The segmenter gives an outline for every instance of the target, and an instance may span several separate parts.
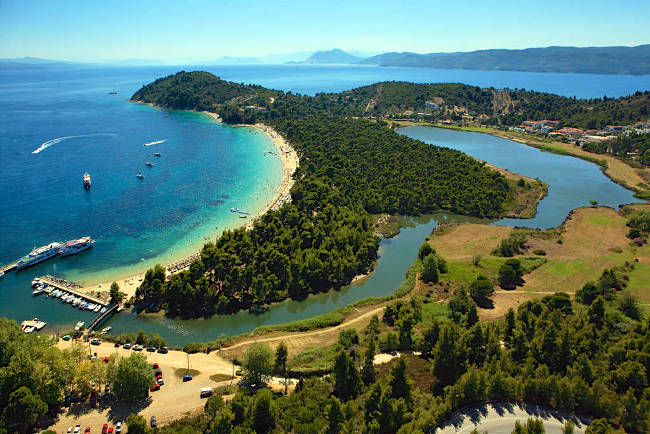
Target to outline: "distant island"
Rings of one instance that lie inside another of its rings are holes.
[[[519,50],[496,49],[467,52],[421,54],[406,52],[399,53],[395,52],[382,54],[365,59],[357,63],[370,65],[451,69],[503,70],[535,72],[614,74],[645,75],[650,73],[650,44],[633,47],[558,47],[530,48]]]
[[[355,56],[340,49],[333,49],[328,51],[318,51],[309,56],[307,59],[296,63],[307,64],[348,64],[359,63],[365,59]]]
[[[390,52],[368,57],[357,56],[338,48],[313,52],[299,52],[288,54],[274,54],[258,56],[223,56],[213,60],[196,60],[193,64],[210,65],[266,64],[336,64],[369,65],[385,67],[402,67],[452,69],[515,71],[530,72],[646,75],[650,74],[650,43],[633,47],[618,46],[608,47],[555,47],[529,48],[516,50],[500,49],[479,50],[470,52],[439,52],[424,54],[409,52]],[[0,59],[0,70],[15,70],[54,67],[78,67],[85,64],[72,62],[25,57],[14,59]],[[116,65],[169,65],[168,61],[149,59],[127,59],[101,63]]]

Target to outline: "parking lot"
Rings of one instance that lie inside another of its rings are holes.
[[[103,424],[107,423],[109,427],[114,427],[118,421],[124,421],[131,412],[139,412],[149,423],[151,416],[156,416],[158,426],[187,414],[202,410],[205,400],[200,397],[201,388],[229,384],[230,380],[217,383],[211,380],[210,376],[217,373],[231,375],[233,369],[231,363],[213,354],[209,355],[203,353],[190,355],[190,368],[201,372],[190,381],[185,382],[173,373],[178,368],[187,368],[187,354],[179,351],[170,351],[166,354],[154,353],[144,350],[139,353],[146,356],[149,363],[158,363],[163,375],[164,385],[157,391],[151,392],[148,400],[128,404],[111,401],[109,406],[102,405],[93,407],[86,403],[74,404],[61,414],[57,423],[49,428],[59,433],[66,433],[68,428],[80,424],[82,434],[88,426],[93,433],[101,433]],[[117,352],[120,356],[128,357],[133,351],[114,347],[111,342],[91,346],[93,352],[97,352],[98,360]],[[62,341],[57,345],[62,349],[71,347],[71,342]]]

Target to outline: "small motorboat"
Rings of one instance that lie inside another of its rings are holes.
[[[75,327],[75,331],[79,331],[82,327],[83,329],[84,323],[85,325],[84,321],[81,321],[77,322],[77,323]]]
[[[144,179],[145,176],[143,174],[139,173],[135,175],[137,176],[136,177],[139,179]]]
[[[153,167],[154,165],[154,163],[150,162],[146,162],[146,166],[149,167]]]
[[[155,152],[154,156],[155,155],[157,157],[161,157],[161,153],[159,152]]]

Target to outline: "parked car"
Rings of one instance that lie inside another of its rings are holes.
[[[72,432],[73,428],[71,427],[69,427],[67,431],[67,434],[72,434]]]
[[[152,367],[154,368],[152,369],[159,369],[159,367],[158,363],[153,363]]]
[[[160,369],[156,369],[158,370],[154,371],[154,374],[157,378],[158,376],[162,377],[162,371]]]
[[[142,351],[144,347],[142,345],[138,344],[134,345],[133,344],[132,350],[135,351]]]
[[[109,427],[108,430],[108,434],[113,434],[114,430],[113,427]]]
[[[160,385],[156,383],[150,387],[150,390],[151,392],[160,390]]]
[[[90,427],[86,427],[86,430],[85,428],[84,433],[89,433],[91,432],[91,428]]]
[[[115,433],[118,434],[120,434],[122,430],[122,422],[120,421],[118,421],[116,425]]]
[[[161,386],[164,385],[164,380],[162,378],[158,378],[157,380],[157,384]]]
[[[119,348],[121,344],[118,342],[117,341],[114,345],[115,348]]]
[[[212,395],[213,393],[213,389],[210,387],[204,387],[206,388],[201,388],[200,395],[201,398],[206,398]]]
[[[100,345],[102,341],[101,340],[100,338],[92,338],[90,342],[93,345]]]
[[[168,347],[164,346],[158,349],[159,354],[160,353],[163,354],[167,354],[168,352]]]
[[[79,434],[81,431],[81,426],[78,424],[77,424],[74,429],[74,434]]]
[[[67,341],[71,339],[71,336],[69,335],[65,335],[61,338],[65,341]]]
[[[185,374],[183,377],[183,382],[191,381],[193,378],[194,377],[190,374]]]
[[[157,427],[157,423],[156,418],[155,416],[151,416],[150,423],[151,427],[153,428]]]
[[[130,343],[126,343],[123,345],[123,349],[131,349],[131,345]]]
[[[104,362],[107,363],[108,363],[110,359],[109,358],[108,356],[105,356],[103,359]]]
[[[155,352],[156,350],[156,348],[152,346],[149,346],[146,348],[147,352]]]
[[[106,434],[107,432],[108,426],[105,422],[102,427],[102,434]]]

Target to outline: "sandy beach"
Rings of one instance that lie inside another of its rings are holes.
[[[251,229],[255,220],[268,211],[277,209],[285,203],[291,200],[290,191],[294,183],[293,174],[299,165],[299,159],[297,153],[281,135],[271,127],[261,124],[253,125],[239,125],[243,127],[254,128],[271,138],[281,159],[283,166],[283,173],[281,185],[275,195],[259,214],[249,219],[246,228]],[[123,279],[116,280],[120,288],[121,292],[125,293],[128,298],[135,295],[136,290],[144,278],[145,272],[140,273]],[[173,274],[188,268],[191,263],[199,254],[198,252],[188,257],[181,258],[166,266],[168,274]],[[105,291],[107,296],[112,281],[108,281],[97,285],[86,286],[80,290],[88,293],[92,292],[95,293]],[[204,111],[203,113],[209,116],[218,122],[222,122],[216,113]]]

